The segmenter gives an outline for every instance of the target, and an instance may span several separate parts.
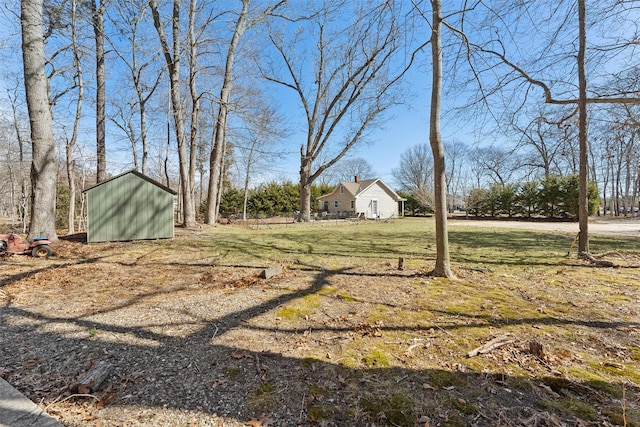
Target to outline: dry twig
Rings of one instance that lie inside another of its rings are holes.
[[[472,350],[467,353],[467,357],[473,357],[478,355],[487,353],[499,347],[509,344],[513,343],[515,340],[511,338],[511,334],[506,334],[497,337],[491,340],[483,345]]]

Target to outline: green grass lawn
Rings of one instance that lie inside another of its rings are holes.
[[[276,226],[257,230],[229,227],[219,227],[212,231],[211,240],[201,242],[223,262],[233,261],[259,265],[276,262],[316,265],[326,268],[340,268],[345,266],[375,264],[382,262],[396,263],[400,256],[413,265],[421,264],[428,268],[435,259],[435,224],[432,219],[414,218],[405,218],[390,222],[363,222],[346,225],[324,225],[320,222],[313,225]],[[454,266],[499,266],[528,267],[538,265],[563,265],[572,261],[566,255],[575,234],[559,232],[543,232],[528,230],[475,227],[453,228],[449,232],[450,254]],[[638,251],[638,240],[632,237],[591,236],[590,241],[593,252],[620,251]],[[189,244],[183,240],[180,244]]]

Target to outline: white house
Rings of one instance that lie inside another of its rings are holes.
[[[318,198],[319,208],[322,213],[339,218],[350,218],[357,217],[371,219],[386,219],[401,216],[404,209],[403,202],[407,200],[401,197],[380,179],[360,180],[356,175],[355,182],[340,182],[331,193]]]

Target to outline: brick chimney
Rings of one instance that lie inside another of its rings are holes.
[[[354,180],[355,183],[359,183],[360,182],[360,178],[359,175],[355,175]]]

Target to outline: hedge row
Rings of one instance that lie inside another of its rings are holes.
[[[528,182],[522,184],[494,185],[487,189],[481,188],[472,190],[467,199],[467,210],[470,215],[495,217],[500,216],[506,216],[560,218],[577,218],[578,214],[579,190],[579,180],[577,176],[559,177],[551,176],[540,180]],[[595,183],[589,183],[588,190],[589,213],[593,214],[597,211],[598,203],[598,192]]]

